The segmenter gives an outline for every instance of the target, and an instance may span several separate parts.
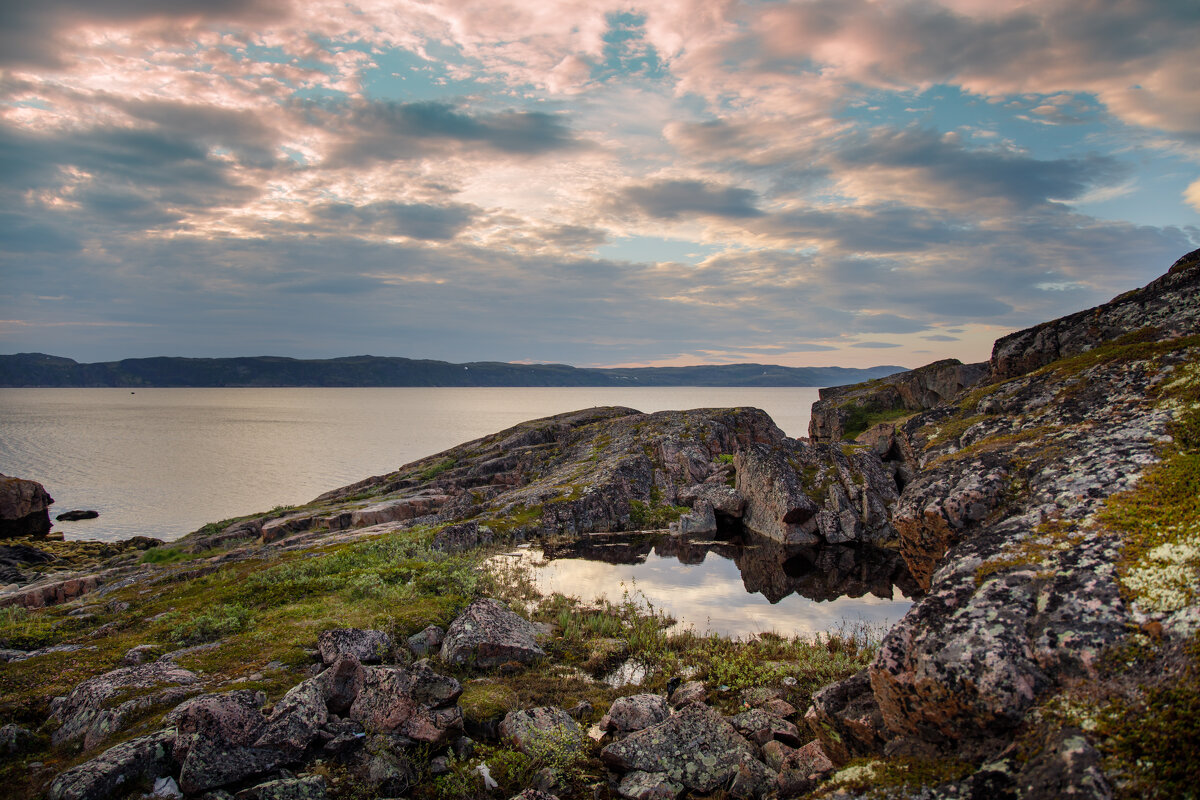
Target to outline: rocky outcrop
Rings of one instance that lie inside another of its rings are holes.
[[[190,689],[200,680],[197,675],[170,662],[155,662],[138,666],[121,668],[82,682],[67,696],[56,700],[51,706],[51,719],[60,724],[52,736],[55,745],[82,740],[87,748],[94,747],[120,729],[130,717],[153,705],[167,703],[173,705],[196,690]]]
[[[89,519],[94,519],[99,517],[99,512],[94,510],[72,510],[55,515],[55,521],[77,521]]]
[[[537,644],[537,638],[544,633],[539,626],[519,616],[494,599],[486,598],[474,601],[450,626],[445,635],[441,650],[441,659],[447,663],[459,665],[467,664],[482,668],[494,667],[509,662],[530,663],[544,657],[546,652]]]
[[[974,775],[939,793],[965,797],[987,785],[1021,797],[1110,796],[1100,763],[1085,735],[1055,730],[1031,712],[1064,687],[1103,680],[1102,660],[1143,623],[1159,637],[1191,636],[1196,609],[1153,615],[1130,599],[1122,574],[1128,546],[1121,529],[1095,522],[1111,497],[1134,488],[1180,432],[1177,421],[1190,407],[1170,399],[1172,391],[1187,391],[1200,358],[1199,251],[1180,261],[1169,274],[1104,306],[1009,336],[996,343],[991,384],[909,419],[895,429],[916,468],[892,511],[901,553],[925,594],[887,635],[867,672],[818,692],[806,718],[835,764],[854,757],[888,754],[927,757],[948,753],[984,766]],[[1027,762],[1004,761],[1015,732],[1033,725],[1048,737],[1038,756]]]
[[[662,722],[670,716],[670,708],[666,699],[656,694],[639,694],[620,698],[614,701],[607,714],[600,720],[599,727],[603,730],[612,732],[618,736],[622,736],[639,731]]]
[[[889,513],[897,498],[896,484],[872,452],[856,450],[846,453],[839,447],[787,440],[775,446],[754,445],[739,452],[735,457],[737,491],[746,501],[743,522],[748,530],[785,544],[802,545],[847,543],[882,544],[894,541],[896,534],[889,521]]]
[[[0,474],[0,538],[26,536],[45,536],[51,529],[48,508],[54,501],[41,483]]]
[[[964,390],[979,383],[989,375],[987,363],[965,364],[953,359],[935,362],[914,370],[899,373],[862,384],[823,388],[819,390],[819,399],[813,406],[809,427],[809,438],[816,443],[835,444],[844,439],[852,439],[868,428],[872,417],[891,412],[916,412],[936,407],[950,400]]]
[[[1103,305],[1011,334],[995,342],[990,361],[991,381],[1005,380],[1026,374],[1060,358],[1080,353],[1132,332],[1152,329],[1143,335],[1158,340],[1193,334],[1200,329],[1200,272],[1195,268],[1200,261],[1200,250],[1195,250],[1180,258],[1166,274],[1140,289],[1125,293]]]

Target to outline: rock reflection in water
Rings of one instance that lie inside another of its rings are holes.
[[[603,596],[618,602],[625,591],[636,593],[677,620],[677,627],[743,637],[765,631],[789,635],[826,631],[843,625],[889,626],[904,614],[918,590],[898,554],[890,550],[846,545],[803,547],[786,546],[767,539],[745,535],[729,540],[689,540],[683,537],[636,535],[596,535],[573,542],[527,548],[516,555],[537,568],[533,571],[543,593],[558,592],[588,601]]]

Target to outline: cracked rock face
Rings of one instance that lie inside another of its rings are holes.
[[[714,709],[697,703],[690,705],[663,722],[633,734],[604,748],[600,756],[606,765],[622,774],[635,771],[660,774],[667,781],[693,791],[709,793],[729,786],[738,773],[739,766],[746,765],[765,786],[774,780],[774,774],[756,758],[753,747]]]

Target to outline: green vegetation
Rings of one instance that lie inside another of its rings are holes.
[[[636,500],[630,500],[630,523],[637,528],[648,530],[665,528],[684,514],[690,511],[686,506],[657,505]]]
[[[884,422],[897,422],[913,416],[916,412],[903,408],[886,408],[875,403],[855,404],[841,406],[847,413],[842,440],[852,441],[859,435],[877,424]]]
[[[975,767],[967,762],[949,758],[926,759],[904,758],[894,758],[884,761],[854,760],[840,770],[811,797],[823,797],[839,792],[851,792],[859,796],[884,798],[895,796],[895,789],[932,787],[949,782],[960,780],[973,772]]]
[[[417,477],[423,481],[429,481],[446,472],[452,469],[457,465],[457,458],[447,458],[432,465],[418,473]]]

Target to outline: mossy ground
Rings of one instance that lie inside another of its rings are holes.
[[[43,733],[36,749],[0,763],[0,777],[17,795],[35,797],[52,775],[97,753],[49,747],[49,702],[86,679],[119,667],[123,654],[136,645],[156,643],[163,652],[210,642],[218,645],[178,656],[178,664],[201,674],[208,692],[240,688],[262,689],[272,703],[306,677],[319,631],[338,626],[384,629],[400,640],[433,623],[445,627],[475,595],[497,596],[525,614],[552,626],[545,663],[486,672],[439,667],[464,683],[464,714],[477,721],[516,708],[589,702],[594,710],[582,726],[596,722],[616,697],[641,691],[664,691],[669,679],[680,676],[706,681],[715,705],[736,709],[739,689],[795,677],[788,699],[802,711],[813,691],[860,669],[871,658],[873,645],[859,632],[797,640],[765,635],[744,642],[666,630],[671,621],[636,597],[591,606],[563,596],[538,597],[528,575],[485,567],[490,552],[448,555],[429,549],[433,529],[415,528],[366,539],[258,558],[221,562],[216,554],[145,564],[153,577],[100,598],[40,610],[0,609],[0,646],[28,649],[58,645],[82,645],[81,649],[0,665],[0,717]],[[561,771],[579,791],[564,796],[592,796],[581,788],[604,778],[596,744],[589,740],[552,743],[546,753],[528,756],[498,745],[483,747],[472,761],[454,763],[451,774],[424,782],[420,797],[477,797],[474,767],[486,760],[504,791],[518,792],[536,771],[548,767]],[[631,657],[645,672],[642,686],[611,687],[595,678]],[[166,708],[150,707],[99,749],[156,729]],[[327,764],[338,797],[363,796],[363,788]],[[30,762],[43,762],[43,770],[29,770]]]

